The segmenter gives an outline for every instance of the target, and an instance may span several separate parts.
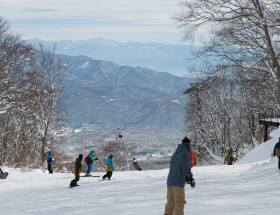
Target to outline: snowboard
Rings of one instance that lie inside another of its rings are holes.
[[[115,178],[111,178],[111,179],[106,178],[105,180],[102,179],[98,181],[111,181],[115,180]]]
[[[81,185],[77,185],[73,187],[69,186],[68,188],[74,188],[79,186]]]

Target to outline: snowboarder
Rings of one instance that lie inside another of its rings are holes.
[[[75,163],[74,170],[75,179],[72,180],[70,184],[70,187],[80,186],[76,184],[78,183],[76,182],[78,182],[80,178],[80,174],[82,170],[81,161],[82,163],[83,156],[81,153],[78,158],[77,158]]]
[[[0,179],[6,179],[9,173],[8,172],[4,172],[0,167]]]
[[[47,158],[48,168],[49,174],[53,174],[53,172],[51,168],[52,164],[52,152],[51,154],[50,150],[46,156]]]
[[[142,170],[140,166],[138,161],[134,158],[133,159],[133,165],[135,169],[141,171]]]
[[[110,181],[112,175],[112,171],[114,171],[113,162],[113,154],[110,154],[108,158],[106,171],[108,172],[101,178],[104,180],[106,179],[107,176]]]
[[[94,150],[91,150],[89,153],[86,163],[88,167],[88,169],[86,175],[85,175],[86,177],[91,176],[90,171],[91,173],[93,161],[98,160],[98,158],[94,158],[94,154],[93,156]]]
[[[279,160],[278,163],[278,167],[280,170],[280,138],[279,136],[279,140],[276,144],[274,148],[274,152],[273,153],[274,157],[277,156]]]
[[[233,158],[231,154],[229,152],[224,161],[224,164],[227,163],[227,165],[232,165],[234,160],[234,162],[236,162]]]
[[[192,163],[191,167],[195,166],[197,162],[196,156],[194,151],[191,147],[190,152],[190,154],[189,152],[191,159]]]
[[[184,215],[184,204],[186,204],[185,197],[185,183],[188,183],[193,189],[195,186],[195,180],[193,179],[193,175],[191,171],[191,166],[192,162],[189,154],[191,146],[190,144],[190,140],[186,136],[178,146],[175,152],[172,156],[171,161],[170,168],[167,181],[167,202],[165,206],[165,211],[164,215],[174,215],[172,214],[180,215]]]

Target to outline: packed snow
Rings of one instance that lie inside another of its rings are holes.
[[[158,170],[120,172],[115,171],[112,177],[116,180],[102,181],[100,177],[82,177],[78,183],[79,187],[69,189],[69,183],[75,176],[71,173],[60,173],[48,174],[38,170],[29,171],[4,167],[9,173],[8,179],[0,180],[0,208],[1,214],[20,215],[37,214],[35,215],[64,214],[124,215],[163,215],[166,201],[166,181],[169,169]],[[192,167],[192,171],[196,182],[195,189],[186,184],[185,190],[187,203],[185,207],[185,214],[192,215],[251,215],[278,215],[280,210],[280,192],[279,187],[280,171],[277,166],[278,158],[272,158],[271,153],[278,139],[280,131],[276,131],[273,138],[252,150],[239,162],[231,166],[225,165]],[[101,177],[104,173],[91,173]]]

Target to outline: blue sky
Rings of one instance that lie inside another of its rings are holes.
[[[182,39],[181,30],[177,28],[174,22],[170,17],[176,10],[176,3],[180,0],[0,0],[1,15],[9,21],[11,29],[14,33],[21,33],[23,39],[37,38],[47,40],[59,40],[63,39],[82,40],[99,37],[124,42],[132,41],[145,43],[154,42],[178,44],[182,44]]]

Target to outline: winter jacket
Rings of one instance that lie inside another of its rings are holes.
[[[113,171],[114,170],[112,158],[108,157],[107,166],[106,171]]]
[[[190,154],[189,152],[191,159],[192,163],[191,167],[194,167],[192,166],[196,165],[197,161],[196,156],[193,149],[190,149]]]
[[[140,167],[139,162],[135,160],[136,161],[133,161],[134,168],[137,170],[141,168]]]
[[[87,164],[93,165],[92,164],[94,163],[92,162],[96,160],[94,158],[92,154],[93,153],[89,153],[89,159],[87,160]]]
[[[52,164],[52,153],[51,153],[47,155],[46,154],[47,159],[47,163],[50,164]]]
[[[192,164],[188,149],[185,145],[181,144],[178,144],[178,146],[176,150],[171,159],[171,161],[169,173],[167,181],[167,186],[173,186],[184,187],[186,179],[191,179],[193,175],[191,172],[191,164]]]
[[[225,159],[225,163],[226,161],[228,165],[229,164],[233,162],[234,161],[235,161],[231,155],[229,154],[228,154]]]
[[[273,151],[274,156],[280,157],[280,141],[277,143],[276,144],[274,148],[274,153]]]
[[[82,170],[81,161],[79,158],[77,158],[75,163],[74,170],[74,175],[78,174],[79,175],[80,174]]]

